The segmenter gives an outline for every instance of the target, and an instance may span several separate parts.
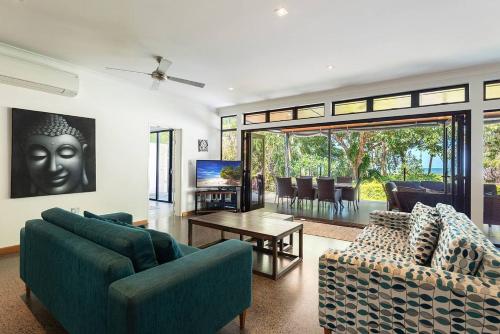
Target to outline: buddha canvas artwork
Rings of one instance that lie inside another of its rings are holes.
[[[95,154],[95,119],[19,109],[12,109],[12,148],[11,181],[11,198],[15,198],[73,193],[96,191],[95,171],[96,167]]]

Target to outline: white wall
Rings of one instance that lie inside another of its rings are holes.
[[[260,111],[318,103],[325,103],[326,109],[326,116],[321,118],[271,123],[272,127],[279,126],[301,125],[365,119],[386,117],[398,115],[413,115],[458,110],[471,110],[471,145],[472,149],[471,154],[472,163],[471,168],[471,217],[476,224],[481,225],[483,218],[483,171],[482,167],[483,153],[483,110],[500,109],[500,100],[490,101],[483,101],[483,82],[489,80],[500,79],[500,64],[493,64],[437,73],[416,76],[364,85],[344,87],[337,89],[311,93],[264,101],[221,108],[217,109],[220,116],[233,115],[239,115],[238,130],[265,128],[270,126],[270,124],[243,125],[243,113]],[[430,88],[462,84],[469,83],[470,102],[455,104],[358,114],[331,116],[331,102],[350,99]],[[237,135],[239,142],[242,136]],[[242,146],[238,142],[238,150]]]
[[[19,231],[27,219],[39,218],[42,210],[57,206],[67,209],[75,207],[100,213],[119,211],[129,212],[138,220],[147,219],[148,199],[148,181],[149,127],[152,123],[182,130],[182,192],[181,211],[194,210],[193,202],[194,178],[194,159],[217,159],[220,153],[219,142],[219,119],[214,110],[200,104],[162,92],[154,92],[105,75],[60,62],[0,46],[0,52],[8,53],[31,60],[37,60],[80,75],[80,93],[74,99],[1,84],[0,86],[0,248],[19,244]],[[10,199],[10,179],[11,131],[10,108],[20,108],[92,118],[96,119],[96,165],[97,192],[16,199]],[[209,139],[209,152],[197,152],[197,141],[199,139]],[[197,94],[194,87],[193,94]]]

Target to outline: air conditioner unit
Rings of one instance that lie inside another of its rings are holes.
[[[78,75],[60,70],[50,66],[29,61],[0,54],[0,83],[8,84],[55,94],[72,97],[78,95],[79,81]]]

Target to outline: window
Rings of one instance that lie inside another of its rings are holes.
[[[500,225],[500,149],[499,145],[500,131],[500,111],[497,110],[493,111],[488,111],[484,113],[484,122],[483,153],[483,198],[484,204],[483,219],[483,223],[489,225],[489,231],[488,236],[494,237],[495,230],[491,229],[497,227],[491,225]]]
[[[373,104],[373,110],[376,111],[405,108],[411,108],[411,94],[406,95],[392,96],[377,98],[374,99]]]
[[[237,116],[230,116],[226,117],[222,117],[222,130],[236,130],[237,126]]]
[[[419,106],[426,106],[442,104],[456,103],[465,102],[467,101],[466,94],[466,87],[464,86],[446,89],[434,90],[419,93]]]
[[[293,110],[289,109],[291,110],[274,111],[270,112],[269,115],[269,121],[272,122],[282,121],[293,120]]]
[[[334,114],[337,115],[356,113],[365,112],[367,111],[367,100],[358,100],[360,101],[355,101],[336,103],[334,105]]]
[[[496,99],[500,99],[500,81],[491,81],[489,82],[485,82],[484,99],[487,100]]]
[[[267,113],[263,112],[262,113],[248,114],[245,115],[245,125],[254,124],[265,123],[266,121],[266,114]]]
[[[221,118],[221,160],[238,160],[237,155],[237,116],[227,116]]]
[[[325,109],[324,105],[319,105],[321,106],[315,106],[299,108],[297,110],[297,119],[305,119],[310,118],[323,117],[325,114]]]
[[[316,104],[314,105],[300,106],[283,109],[272,110],[253,113],[245,114],[244,117],[244,125],[257,124],[271,122],[275,122],[286,121],[311,118],[322,117],[325,115],[325,104]]]

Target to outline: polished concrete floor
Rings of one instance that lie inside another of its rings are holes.
[[[225,326],[219,333],[223,334],[240,333],[320,333],[324,333],[318,324],[318,259],[328,248],[343,249],[348,246],[349,242],[308,235],[304,235],[304,261],[280,280],[276,281],[253,275],[253,298],[252,307],[248,310],[246,328],[243,332],[239,330],[237,319]],[[18,275],[19,259],[18,255],[0,257],[0,296],[2,300],[0,307],[0,333],[65,333],[65,331],[34,296],[30,299],[25,299],[24,286]],[[187,220],[173,217],[171,209],[168,204],[150,202],[150,227],[170,233],[181,242],[187,242]],[[194,230],[195,244],[202,244],[216,240],[220,236],[216,231],[199,228]],[[297,254],[297,248],[292,251]]]

